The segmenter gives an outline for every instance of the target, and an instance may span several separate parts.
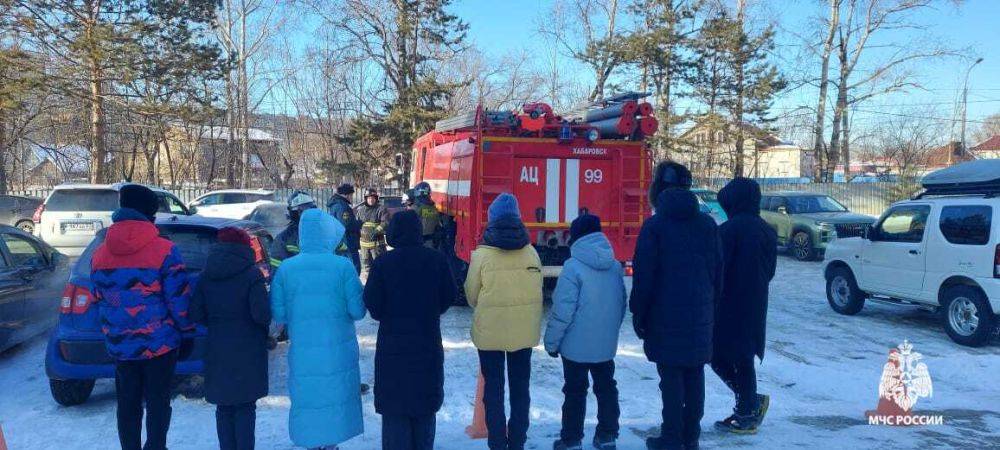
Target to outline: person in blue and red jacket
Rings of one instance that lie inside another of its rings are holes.
[[[107,230],[104,241],[96,250],[92,258],[92,280],[107,349],[116,362],[117,421],[119,438],[123,450],[166,450],[166,439],[171,417],[170,396],[170,382],[175,370],[182,331],[193,326],[188,318],[189,279],[179,252],[170,241],[161,237],[154,222],[159,200],[153,191],[141,185],[126,185],[120,189],[120,208],[113,213],[113,225]],[[144,402],[147,428],[147,443],[142,447],[141,436]]]

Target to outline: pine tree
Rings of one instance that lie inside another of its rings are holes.
[[[734,19],[722,10],[706,20],[693,46],[698,62],[689,79],[698,97],[708,106],[708,115],[714,115],[716,111],[724,112],[728,120],[726,134],[734,139],[734,147],[732,158],[732,172],[734,176],[742,176],[747,173],[745,158],[745,141],[753,137],[751,130],[765,127],[774,120],[769,114],[774,97],[786,86],[785,80],[768,58],[774,47],[774,29],[769,26],[757,34],[752,34],[747,31],[742,7],[740,7]]]
[[[666,159],[674,147],[672,127],[685,119],[674,112],[674,101],[677,96],[675,88],[683,74],[693,68],[693,62],[684,51],[691,30],[684,27],[685,22],[693,20],[702,3],[697,0],[635,0],[629,7],[629,11],[637,18],[636,31],[626,38],[626,58],[638,67],[640,75],[639,90],[644,92],[651,89],[656,107],[656,116],[660,124],[660,130],[649,140],[658,158]]]
[[[61,70],[57,73],[48,75],[45,80],[49,86],[71,96],[83,99],[88,103],[90,112],[90,178],[92,182],[109,182],[108,164],[111,156],[108,144],[108,99],[113,100],[116,106],[122,106],[129,97],[119,95],[114,88],[126,84],[154,83],[162,88],[156,95],[161,98],[189,90],[193,79],[210,78],[214,68],[222,64],[218,48],[206,39],[218,2],[212,0],[15,0],[12,10],[17,23],[31,36],[31,45],[53,58]]]

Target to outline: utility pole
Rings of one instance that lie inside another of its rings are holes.
[[[962,153],[966,152],[966,137],[967,115],[967,102],[968,84],[971,72],[973,68],[984,60],[981,56],[972,64],[971,64],[967,70],[965,78],[962,96],[962,118],[960,136],[960,149]]]

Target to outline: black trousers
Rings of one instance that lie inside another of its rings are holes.
[[[657,369],[661,378],[660,387],[663,405],[662,414],[661,440],[669,448],[680,448],[684,446],[693,446],[698,442],[700,435],[700,422],[704,413],[705,386],[704,379],[704,366],[686,367],[676,367],[657,364]]]
[[[577,442],[583,440],[589,377],[593,377],[593,390],[597,400],[597,412],[598,422],[596,433],[602,436],[610,436],[617,439],[619,431],[619,394],[614,376],[615,364],[613,360],[599,363],[579,363],[563,358],[564,380],[563,391],[565,398],[562,408],[562,428],[560,438],[565,442]]]
[[[726,385],[734,392],[736,403],[735,411],[736,415],[748,416],[754,414],[759,407],[759,401],[757,395],[757,384],[754,360],[754,355],[732,359],[726,358],[714,358],[711,365],[713,370]]]
[[[484,381],[484,393],[483,398],[488,434],[488,445],[491,450],[504,449],[518,450],[523,449],[526,442],[529,423],[530,393],[530,364],[532,349],[528,348],[513,352],[493,351],[479,351],[480,365]],[[506,380],[509,385],[510,419],[506,419],[504,399],[505,365],[507,372]]]
[[[382,415],[382,450],[433,450],[436,431],[436,418],[434,414],[420,416]]]
[[[147,360],[116,361],[117,424],[120,443],[123,450],[165,450],[167,435],[171,419],[170,394],[171,381],[175,370],[178,352],[174,350],[160,356]],[[144,447],[141,440],[144,404],[147,440]]]
[[[216,421],[220,450],[253,450],[255,446],[255,429],[256,409],[255,402],[235,405],[218,405],[216,411]]]

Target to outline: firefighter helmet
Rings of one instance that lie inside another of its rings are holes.
[[[366,190],[365,198],[375,197],[377,199],[379,198],[379,194],[377,190],[373,187],[371,187]]]
[[[317,207],[314,198],[307,193],[302,191],[296,191],[289,197],[287,206],[289,211],[302,211]]]
[[[418,198],[425,197],[429,197],[431,193],[431,188],[428,182],[419,182],[413,189],[414,197]]]

